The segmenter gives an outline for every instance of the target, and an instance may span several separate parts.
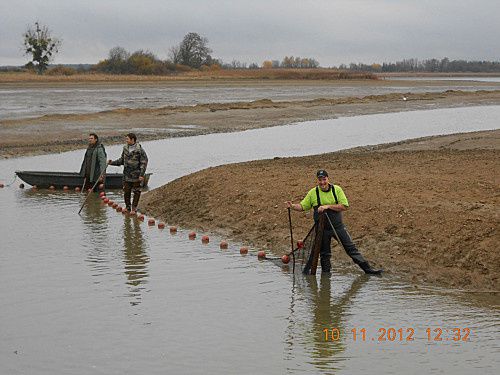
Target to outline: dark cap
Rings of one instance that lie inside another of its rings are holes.
[[[317,171],[317,178],[326,177],[328,177],[328,174],[326,170],[321,169]]]

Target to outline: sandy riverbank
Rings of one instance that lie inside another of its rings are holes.
[[[427,138],[307,157],[276,159],[235,164],[207,169],[181,178],[145,194],[141,205],[147,212],[172,224],[222,235],[252,245],[257,249],[268,249],[278,254],[288,251],[289,241],[287,214],[283,202],[288,199],[298,202],[315,183],[315,170],[323,167],[329,170],[335,182],[343,187],[350,201],[351,207],[345,215],[345,221],[359,247],[367,259],[387,270],[387,275],[398,275],[418,285],[422,283],[474,290],[500,291],[500,261],[498,225],[500,130]],[[293,213],[294,228],[297,239],[304,236],[312,221],[312,215],[308,213]],[[334,246],[333,261],[346,267],[356,268],[340,247]]]
[[[389,94],[360,97],[350,97],[289,101],[260,100],[248,102],[201,104],[194,106],[171,106],[159,108],[120,109],[88,114],[52,114],[36,118],[0,120],[0,157],[5,158],[67,151],[85,147],[88,132],[96,132],[105,144],[123,143],[123,135],[130,131],[138,133],[141,141],[173,137],[208,134],[209,133],[239,131],[249,129],[282,125],[301,121],[328,119],[338,117],[412,110],[500,104],[500,90],[490,91],[450,91],[438,93],[421,93],[405,94],[407,100],[403,100],[402,94]],[[385,84],[377,81],[373,84]]]

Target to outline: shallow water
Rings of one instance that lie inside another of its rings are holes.
[[[399,77],[386,77],[383,79],[392,80],[397,80],[420,81],[464,81],[485,82],[500,83],[500,77],[496,76],[492,76],[488,77],[484,76],[475,76],[453,77],[440,76],[418,77],[407,77],[401,76]]]
[[[308,373],[347,374],[373,372],[393,374],[406,373],[494,374],[498,365],[499,298],[486,297],[480,299],[468,294],[416,288],[389,275],[379,278],[347,273],[336,268],[331,278],[313,277],[292,279],[290,274],[270,262],[257,260],[254,255],[239,256],[238,244],[231,243],[228,251],[220,251],[216,237],[207,246],[187,239],[187,228],[174,235],[117,213],[94,199],[77,215],[83,196],[74,193],[22,190],[14,187],[0,189],[0,234],[3,241],[0,253],[1,312],[0,374],[87,374],[170,373],[203,374]],[[365,116],[314,122],[236,133],[173,139],[143,143],[150,157],[153,187],[207,166],[252,159],[316,153],[419,136],[498,128],[500,106],[492,106]],[[1,181],[7,181],[14,169],[77,169],[82,151],[0,161]],[[404,328],[402,339],[378,341],[380,328]],[[325,341],[323,330],[337,327],[342,332],[339,341]],[[470,329],[469,341],[453,341],[453,328]],[[443,341],[428,340],[426,330],[443,328]],[[315,147],[318,131],[331,141]],[[108,154],[115,158],[120,147],[108,147]],[[120,191],[108,193],[109,198],[121,201]],[[414,328],[414,340],[407,341],[407,328]],[[366,329],[365,341],[360,338],[362,328]],[[353,338],[352,329],[357,329],[357,340]]]
[[[90,113],[120,108],[156,108],[166,106],[195,105],[202,103],[249,101],[264,99],[281,101],[339,97],[361,97],[369,95],[377,95],[393,93],[401,93],[442,92],[448,90],[462,90],[466,91],[487,90],[498,90],[500,86],[497,81],[487,81],[491,84],[476,84],[472,83],[462,84],[444,82],[440,85],[433,84],[412,86],[410,82],[407,86],[396,85],[390,86],[346,85],[342,86],[334,85],[278,85],[249,86],[215,85],[210,87],[184,86],[163,86],[155,84],[143,84],[121,85],[117,87],[97,87],[93,86],[73,88],[41,87],[25,88],[0,87],[0,120],[15,118],[33,117],[51,114]]]

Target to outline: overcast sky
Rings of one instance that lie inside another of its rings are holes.
[[[405,58],[441,58],[479,60],[500,60],[500,0],[358,0],[99,0],[0,0],[0,65],[19,65],[28,62],[22,53],[22,34],[28,25],[37,20],[49,26],[54,35],[62,39],[63,43],[54,63],[95,63],[106,57],[110,47],[121,46],[129,50],[148,49],[161,58],[167,58],[169,47],[178,43],[187,32],[196,32],[208,38],[214,57],[230,62],[234,59],[249,63],[254,62],[261,64],[266,59],[281,59],[286,55],[316,58],[324,66],[353,62],[369,63],[399,60]]]

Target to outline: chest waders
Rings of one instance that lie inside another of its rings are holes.
[[[316,273],[318,262],[321,252],[326,220],[325,217],[329,219],[327,212],[320,215],[318,211],[318,207],[321,206],[319,187],[317,185],[316,189],[317,205],[313,207],[314,211],[315,233],[315,237],[312,246],[312,250],[309,255],[307,262],[303,270],[304,275],[305,274],[315,275]],[[321,254],[322,262],[321,260],[323,272],[327,269],[329,273],[329,258],[327,263],[325,255]],[[334,185],[329,185],[336,204],[338,204],[338,199],[335,192]],[[333,214],[339,214],[334,216],[334,221],[341,223],[341,214],[330,211]]]
[[[367,274],[373,274],[378,275],[382,273],[382,269],[373,269],[369,263],[364,258],[353,243],[351,238],[344,226],[342,222],[342,216],[341,212],[326,210],[323,215],[326,219],[325,226],[327,221],[329,226],[330,227],[334,237],[344,250],[363,271]],[[330,261],[330,251],[327,255],[328,259],[323,259],[323,253],[322,256],[322,269],[324,264],[329,273]],[[315,218],[320,216],[316,209],[321,205],[318,186],[316,189],[316,193],[318,204],[318,206],[314,207],[315,211]],[[336,204],[338,204],[338,200],[333,185],[330,185]],[[328,249],[330,246],[328,240]]]

